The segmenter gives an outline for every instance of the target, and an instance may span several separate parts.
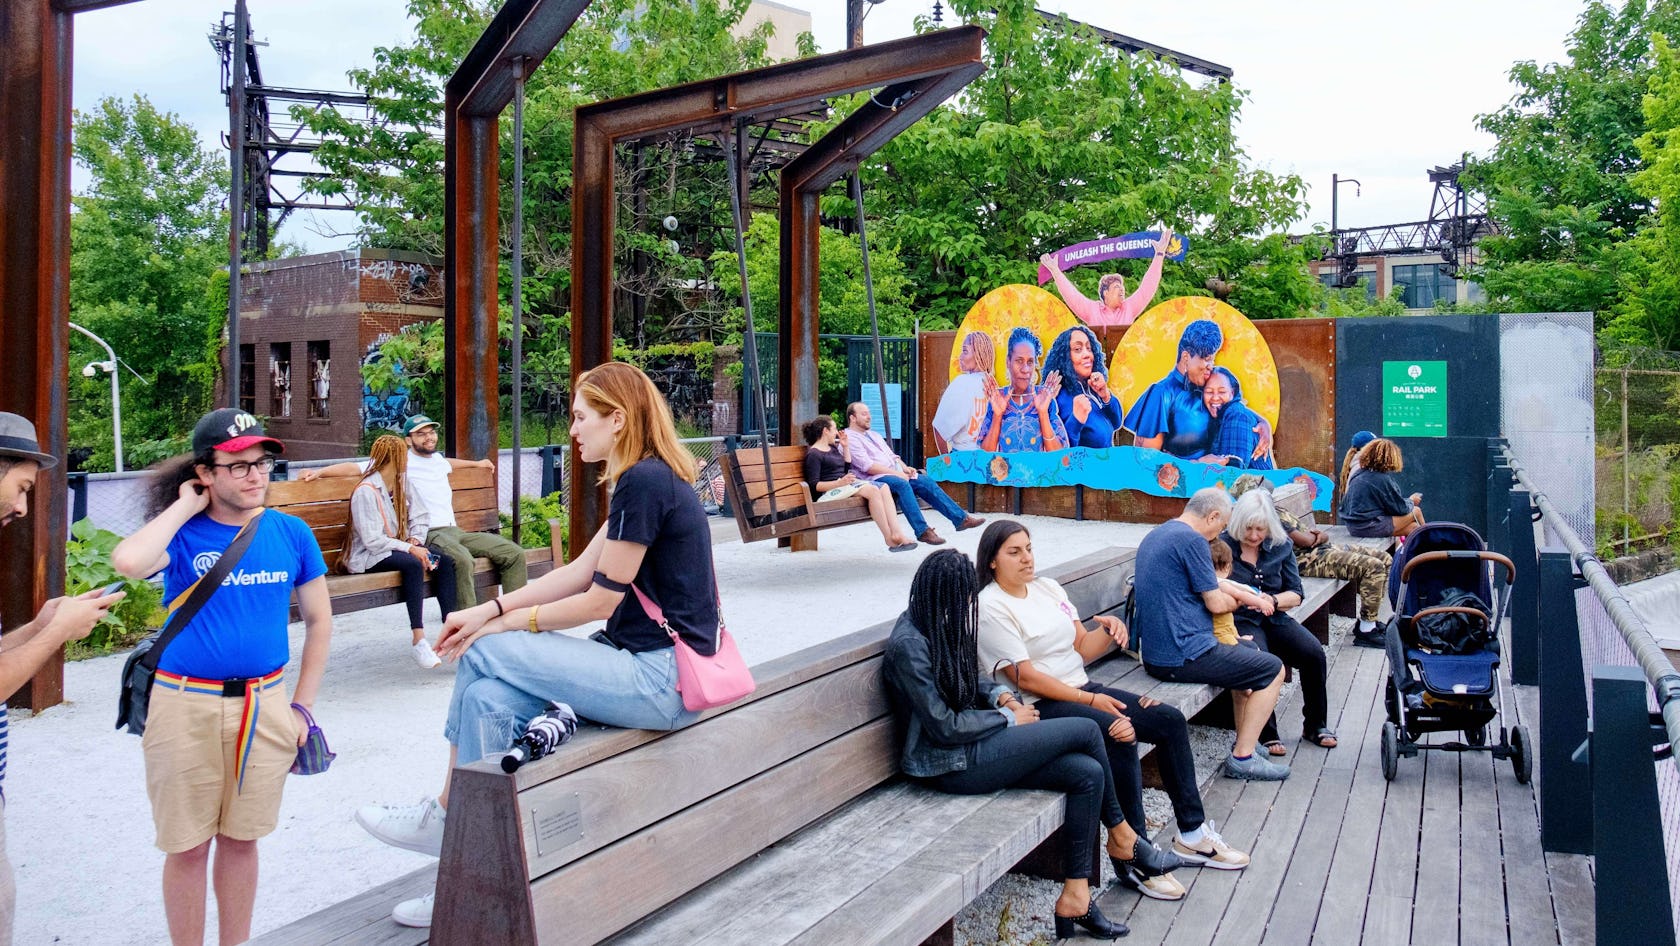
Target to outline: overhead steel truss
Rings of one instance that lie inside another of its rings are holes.
[[[1489,215],[1485,196],[1465,188],[1462,180],[1464,161],[1448,166],[1437,166],[1429,171],[1430,180],[1435,184],[1428,220],[1358,228],[1341,228],[1331,233],[1332,241],[1325,257],[1338,260],[1337,287],[1350,287],[1356,284],[1360,257],[1438,254],[1443,258],[1442,272],[1454,278],[1462,278],[1471,261],[1472,249],[1481,238],[1498,233],[1498,227]]]

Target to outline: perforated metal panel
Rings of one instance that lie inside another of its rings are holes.
[[[1594,541],[1594,472],[1593,325],[1591,312],[1556,314],[1506,314],[1500,316],[1501,378],[1501,429],[1517,459],[1573,529],[1590,546]]]

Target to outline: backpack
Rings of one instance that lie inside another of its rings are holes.
[[[1474,608],[1483,615],[1481,621],[1462,613],[1453,612],[1422,615],[1415,623],[1417,641],[1420,646],[1436,653],[1459,655],[1482,651],[1497,641],[1497,631],[1491,624],[1488,605],[1475,593],[1452,587],[1445,591],[1434,606]]]

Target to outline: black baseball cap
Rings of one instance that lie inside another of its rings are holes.
[[[211,412],[200,419],[195,426],[192,436],[192,449],[195,456],[201,456],[213,450],[235,453],[261,443],[269,452],[284,453],[284,446],[281,441],[268,436],[256,417],[247,412],[232,408],[223,408]]]

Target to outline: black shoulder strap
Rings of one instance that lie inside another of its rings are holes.
[[[141,659],[142,665],[155,672],[165,648],[191,621],[203,604],[210,598],[243,556],[254,536],[263,514],[263,510],[245,524],[209,571],[197,581],[189,592],[187,598],[173,613],[151,648]]]

